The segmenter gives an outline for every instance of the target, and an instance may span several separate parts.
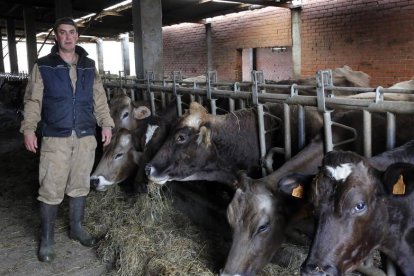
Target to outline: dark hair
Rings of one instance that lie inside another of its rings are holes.
[[[76,31],[78,31],[78,29],[74,20],[70,17],[64,17],[57,19],[54,25],[53,29],[56,35],[57,31],[57,29],[59,25],[64,24],[71,25],[75,27]]]

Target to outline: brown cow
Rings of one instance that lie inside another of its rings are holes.
[[[253,108],[240,110],[224,115],[214,115],[208,114],[206,109],[194,101],[188,110],[179,120],[169,135],[166,141],[151,161],[146,168],[148,177],[151,181],[161,184],[174,180],[179,181],[204,180],[232,184],[237,178],[237,171],[242,169],[247,171],[250,175],[258,175],[261,160],[260,156],[257,117],[257,113]],[[267,141],[266,146],[267,150],[274,145],[283,146],[283,131],[280,127],[281,119],[275,120],[266,115],[265,123],[268,130],[274,127],[275,131],[266,136]],[[318,133],[322,125],[322,119],[315,109],[306,109],[306,132],[308,141]],[[283,109],[279,103],[266,106],[274,117],[283,118]],[[296,137],[295,133],[297,122],[292,119],[292,137]],[[292,114],[297,113],[297,108],[291,107]],[[294,139],[291,145],[297,145]],[[297,118],[293,114],[292,118]],[[298,150],[293,148],[293,152]]]
[[[385,173],[385,181],[393,180],[393,183],[388,183],[384,185],[381,172],[372,167],[366,159],[352,152],[330,152],[324,157],[323,164],[311,186],[312,190],[311,194],[318,223],[316,234],[308,258],[301,268],[301,275],[342,275],[357,268],[375,249],[379,249],[396,263],[404,275],[414,275],[414,193],[408,193],[413,190],[414,180],[414,165],[404,163],[390,166]],[[392,194],[385,188],[393,185]]]
[[[135,149],[133,141],[133,135],[129,129],[122,128],[115,132],[109,145],[105,148],[101,159],[91,176],[91,185],[98,191],[105,191],[110,186],[121,182],[128,178],[137,169],[142,153]]]

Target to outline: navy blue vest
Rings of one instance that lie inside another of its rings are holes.
[[[95,134],[96,124],[96,119],[94,115],[93,100],[93,87],[95,76],[95,65],[94,61],[86,57],[87,53],[83,48],[76,46],[76,52],[79,57],[77,67],[77,72],[76,93],[74,93],[69,75],[70,67],[57,53],[57,47],[54,46],[50,54],[37,60],[38,66],[43,80],[44,88],[41,116],[41,120],[39,130],[41,136],[62,137],[70,136],[74,129],[78,137],[82,137]]]

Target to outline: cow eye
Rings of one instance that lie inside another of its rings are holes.
[[[117,155],[116,153],[115,159],[117,159],[121,158],[124,154],[122,153],[118,153]]]
[[[269,226],[270,226],[269,222],[268,222],[264,224],[259,227],[257,231],[258,234],[263,232],[267,230],[268,230]]]
[[[122,115],[122,119],[123,119],[129,116],[129,112],[127,112]]]
[[[366,204],[365,202],[361,202],[356,205],[355,206],[353,210],[354,213],[360,213],[366,210]]]

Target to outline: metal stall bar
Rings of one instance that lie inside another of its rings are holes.
[[[217,72],[215,71],[208,71],[207,73],[206,84],[207,88],[206,93],[207,100],[211,101],[210,102],[211,112],[211,114],[216,115],[217,111],[216,101],[217,100],[212,98],[212,83],[216,83],[217,81]]]
[[[151,89],[151,83],[154,79],[154,72],[152,71],[147,71],[146,76],[147,90],[146,90],[148,95],[149,95],[150,100],[151,114],[155,115],[156,114],[155,101],[154,93]]]
[[[259,104],[258,93],[259,75],[263,73],[262,72],[256,71],[252,71],[252,78],[253,82],[252,87],[252,101],[255,106],[256,106],[257,110],[258,129],[260,154],[261,162],[262,176],[266,176],[267,173],[263,161],[265,160],[266,152],[265,130],[264,119],[264,113],[263,104]]]

